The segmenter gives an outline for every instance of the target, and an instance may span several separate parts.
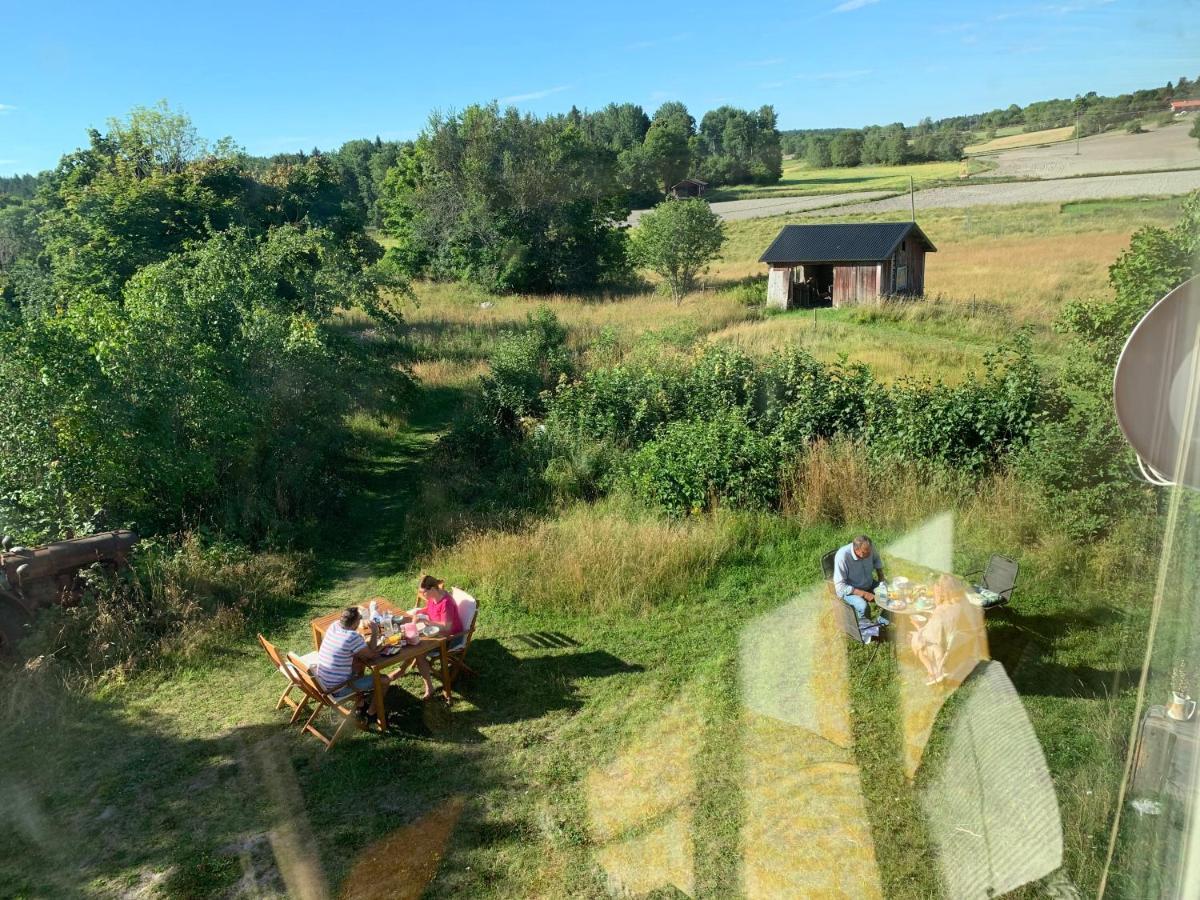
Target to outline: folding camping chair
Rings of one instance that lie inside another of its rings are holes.
[[[982,571],[982,581],[975,585],[976,588],[982,587],[997,594],[1000,599],[989,607],[984,607],[985,610],[1007,605],[1014,590],[1019,568],[1018,563],[1011,559],[1000,555],[992,555],[987,564],[986,569]],[[967,579],[980,575],[981,571],[977,570],[966,575]]]
[[[857,677],[861,678],[874,661],[883,638],[881,633],[870,639],[863,633],[863,624],[855,609],[836,594],[833,587],[834,561],[838,549],[834,549],[825,554],[821,560],[822,571],[825,578],[835,624],[842,633],[853,642],[871,646],[867,663]]]

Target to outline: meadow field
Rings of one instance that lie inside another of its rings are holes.
[[[1109,295],[1105,272],[1137,227],[1175,221],[1177,200],[931,210],[919,223],[939,249],[928,261],[928,300],[908,305],[768,314],[751,301],[762,287],[757,258],[785,220],[731,222],[728,246],[701,289],[678,304],[656,293],[606,297],[494,297],[457,284],[418,284],[401,341],[379,347],[420,379],[409,416],[359,412],[347,463],[352,489],[309,550],[276,562],[303,583],[198,649],[175,639],[160,665],[75,693],[34,667],[0,719],[0,784],[9,801],[0,817],[0,892],[7,896],[162,896],[693,897],[817,896],[849,882],[855,897],[949,897],[937,859],[945,825],[933,812],[946,727],[934,718],[955,696],[931,695],[902,652],[849,646],[824,623],[820,555],[865,529],[887,553],[935,521],[954,572],[977,569],[993,551],[1015,556],[1023,567],[1013,607],[987,619],[988,655],[1007,670],[1052,775],[1063,835],[1062,868],[1014,896],[1096,891],[1132,712],[1157,548],[1155,519],[1131,515],[1082,553],[1026,486],[1009,474],[935,480],[903,462],[879,468],[852,445],[826,444],[798,458],[778,513],[725,510],[673,520],[617,495],[598,500],[516,504],[523,474],[507,485],[452,469],[441,440],[472,410],[496,345],[546,306],[567,330],[567,347],[581,367],[689,357],[714,341],[763,357],[800,345],[821,359],[863,361],[885,381],[916,375],[957,382],[980,370],[986,353],[1026,326],[1038,361],[1058,366],[1064,344],[1049,325],[1068,298]],[[412,677],[388,691],[393,730],[386,736],[355,732],[327,754],[272,709],[283,684],[253,638],[259,630],[284,649],[309,650],[311,617],[378,594],[408,602],[420,572],[433,572],[481,599],[468,677],[454,706],[419,702]],[[374,341],[366,315],[339,315],[346,336]],[[932,164],[925,178],[956,177],[958,164]],[[800,190],[823,190],[796,167],[791,179]],[[856,178],[906,180],[913,167]]]
[[[963,169],[959,162],[932,162],[893,166],[867,165],[814,169],[802,160],[794,159],[784,161],[782,179],[773,185],[741,185],[713,189],[705,194],[711,202],[778,197],[832,194],[853,191],[908,191],[910,176],[918,188],[957,181]],[[976,161],[971,171],[984,171],[988,166]]]
[[[963,151],[969,155],[980,155],[1004,150],[1055,143],[1071,139],[1074,135],[1074,126],[1066,126],[1061,128],[1047,129],[1039,131],[1025,132],[1017,127],[998,130],[995,138],[968,145]]]

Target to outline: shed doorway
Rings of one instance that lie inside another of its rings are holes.
[[[794,282],[793,289],[793,298],[795,305],[806,307],[823,306],[832,306],[832,293],[834,277],[834,269],[833,265],[814,264],[795,267],[793,271]]]

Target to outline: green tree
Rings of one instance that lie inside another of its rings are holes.
[[[458,115],[435,115],[414,145],[401,153],[386,182],[382,203],[386,228],[399,244],[388,256],[405,272],[446,280],[467,279],[491,291],[581,291],[619,282],[628,276],[624,231],[614,225],[628,215],[629,207],[617,176],[615,153],[590,141],[580,126],[564,116],[542,120],[493,105],[469,107]]]
[[[650,120],[640,105],[628,103],[621,104],[611,103],[602,109],[585,117],[587,133],[593,142],[618,153],[641,145],[650,126]]]
[[[677,182],[688,175],[691,158],[687,132],[676,123],[668,120],[665,122],[652,124],[646,135],[642,150],[642,156],[650,170],[654,172],[664,194]]]
[[[860,132],[852,130],[838,132],[833,138],[830,147],[831,162],[833,166],[842,167],[853,167],[859,165],[862,157],[863,139]]]
[[[808,165],[814,168],[827,168],[832,165],[831,146],[831,139],[824,135],[810,135],[805,141],[804,158]]]
[[[685,137],[690,137],[696,133],[696,121],[690,114],[685,104],[678,101],[669,101],[662,104],[655,113],[651,121],[651,125],[673,126],[684,133]]]
[[[706,113],[695,138],[692,169],[711,184],[742,183],[749,181],[772,184],[782,176],[782,153],[773,107],[765,106],[754,112],[723,106]]]
[[[1189,132],[1189,136],[1195,137],[1200,141],[1200,116],[1197,116]]]
[[[693,288],[696,275],[709,262],[718,256],[725,240],[724,224],[704,200],[696,198],[685,200],[667,200],[643,217],[634,232],[631,242],[631,252],[636,262],[661,276],[677,303]]]

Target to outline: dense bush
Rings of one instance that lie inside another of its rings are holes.
[[[507,429],[515,429],[521,419],[528,417],[542,417],[545,413],[543,394],[571,373],[570,358],[565,346],[566,331],[551,311],[544,307],[528,315],[526,328],[499,341],[490,358],[490,371],[483,381],[483,402],[492,421]]]
[[[772,366],[772,400],[767,415],[768,426],[782,455],[794,454],[810,443],[839,436],[858,435],[869,421],[868,412],[881,393],[881,387],[865,364],[849,364],[841,360],[829,364],[821,363],[803,350],[795,349],[780,356]]]
[[[708,418],[683,420],[669,424],[655,438],[630,455],[627,465],[628,477],[635,494],[670,513],[681,514],[702,511],[717,503],[742,508],[772,506],[778,497],[778,458],[770,442],[752,430],[743,410],[736,408],[716,409]]]
[[[625,365],[597,368],[558,388],[548,403],[545,445],[557,491],[564,496],[593,496],[613,485],[621,454],[626,454],[631,481],[639,494],[679,513],[723,500],[746,506],[752,485],[762,506],[776,503],[778,478],[807,447],[831,438],[864,440],[874,455],[951,468],[977,475],[995,468],[1031,438],[1047,401],[1040,371],[1028,361],[1028,340],[1019,335],[1010,347],[990,358],[987,376],[955,386],[925,381],[904,381],[891,387],[878,383],[866,366],[839,361],[823,364],[798,348],[766,364],[726,345],[704,347],[682,366]],[[716,455],[705,464],[705,453]]]
[[[361,403],[395,409],[410,382],[364,344],[346,340],[331,324],[335,308],[359,308],[372,314],[385,332],[400,321],[381,289],[405,287],[377,264],[383,250],[363,232],[361,217],[341,203],[336,169],[322,158],[270,169],[259,179],[249,174],[228,146],[205,147],[185,118],[162,108],[136,111],[68,157],[43,182],[27,223],[36,233],[0,282],[0,376],[10,387],[0,395],[0,526],[27,541],[101,527],[132,526],[144,534],[198,523],[213,524],[254,540],[304,520],[331,494],[335,459],[344,434],[341,418]]]

